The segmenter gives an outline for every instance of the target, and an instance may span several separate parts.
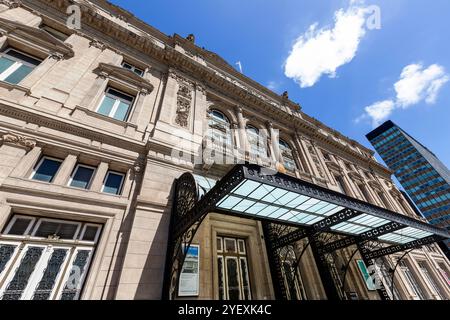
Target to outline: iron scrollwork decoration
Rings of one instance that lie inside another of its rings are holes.
[[[42,278],[38,284],[35,292],[33,296],[32,300],[47,300],[49,299],[56,282],[57,277],[60,272],[62,266],[68,251],[68,249],[55,249],[52,254],[48,264],[43,274]]]
[[[44,249],[43,247],[35,247],[29,246],[20,264],[15,273],[14,277],[8,285],[1,299],[4,300],[19,300],[24,292],[25,289],[28,284],[31,275],[35,269],[36,265],[41,257]]]
[[[168,298],[172,299],[176,296],[178,287],[179,275],[182,269],[186,253],[204,217],[202,217],[190,225],[187,229],[182,232],[169,244],[170,248],[170,274],[168,279],[169,283],[168,293]],[[198,201],[198,193],[196,181],[191,173],[185,173],[176,180],[175,193],[171,221],[171,233],[175,231],[173,227],[177,225],[186,218],[187,214],[193,210]]]
[[[91,252],[90,250],[79,250],[76,256],[72,266],[68,280],[61,295],[61,300],[76,300],[80,292],[80,288],[81,280],[83,276],[87,266]]]

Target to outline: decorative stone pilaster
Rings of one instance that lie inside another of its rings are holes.
[[[55,184],[59,185],[63,185],[67,184],[70,176],[76,164],[77,164],[78,156],[74,154],[69,154],[64,160],[59,169],[57,173],[53,182]]]
[[[101,192],[103,186],[103,182],[107,173],[109,168],[109,164],[106,162],[101,162],[97,168],[90,189],[93,191]]]

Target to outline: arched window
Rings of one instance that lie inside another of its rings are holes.
[[[282,158],[283,164],[286,170],[293,172],[297,169],[297,167],[294,156],[293,152],[289,144],[283,140],[279,139],[279,147]]]
[[[247,125],[246,128],[247,137],[249,144],[249,151],[252,155],[262,157],[267,157],[267,137],[262,136],[257,128],[254,127],[250,125]]]
[[[223,147],[232,145],[232,141],[230,121],[228,119],[223,113],[217,110],[210,110],[209,113],[209,119],[208,123],[209,131],[209,136],[212,141],[214,145],[222,146]]]

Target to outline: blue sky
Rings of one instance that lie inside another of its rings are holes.
[[[193,32],[196,37],[196,44],[220,55],[233,65],[240,60],[243,73],[279,93],[288,90],[291,100],[301,103],[303,111],[365,145],[370,146],[365,137],[375,124],[386,118],[391,119],[431,150],[449,167],[450,163],[449,139],[450,135],[450,0],[376,0],[356,1],[331,0],[327,1],[305,0],[198,0],[194,1],[166,0],[143,1],[139,0],[113,0],[112,2],[132,12],[138,17],[168,35],[175,33],[185,36]],[[375,17],[372,4],[381,9],[380,29],[367,28],[366,20]]]

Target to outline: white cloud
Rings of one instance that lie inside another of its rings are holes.
[[[440,89],[449,79],[445,72],[444,68],[440,65],[434,64],[425,69],[422,64],[410,64],[404,68],[400,76],[400,80],[394,84],[394,86],[397,96],[397,103],[400,107],[405,108],[418,103],[424,99],[427,104],[431,104],[435,102]]]
[[[374,127],[378,126],[382,121],[387,119],[395,109],[405,109],[422,101],[428,104],[435,103],[440,90],[443,85],[450,80],[443,67],[437,64],[433,64],[426,68],[421,64],[411,64],[403,68],[400,75],[400,79],[393,85],[396,93],[396,100],[386,100],[377,102],[364,108],[365,113],[359,117],[355,119],[355,123],[365,119],[371,119],[372,125]]]
[[[352,1],[350,6],[347,10],[341,9],[335,12],[334,17],[334,26],[317,29],[318,25],[317,23],[311,25],[308,30],[297,38],[285,63],[285,75],[299,83],[302,88],[313,86],[320,78],[324,74],[335,78],[337,68],[351,61],[356,54],[360,42],[366,33],[365,26],[365,16],[367,12],[366,8],[356,5],[356,1]]]
[[[375,127],[379,125],[383,121],[387,119],[393,111],[395,107],[395,103],[391,100],[385,100],[383,101],[379,101],[371,105],[364,108],[365,111],[367,116],[371,118],[372,122],[372,126]]]
[[[269,89],[273,91],[274,91],[278,90],[280,85],[279,84],[278,82],[274,81],[269,81],[266,86]]]

